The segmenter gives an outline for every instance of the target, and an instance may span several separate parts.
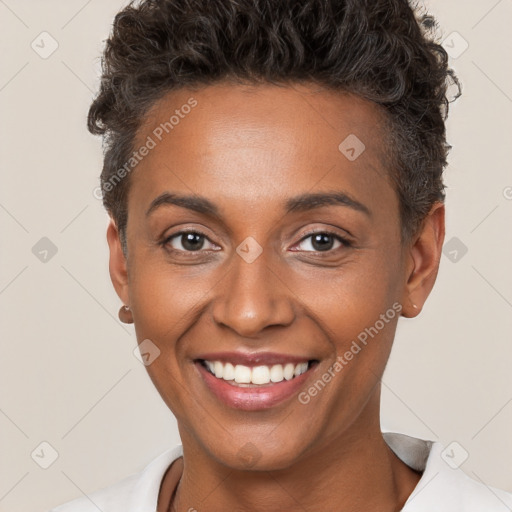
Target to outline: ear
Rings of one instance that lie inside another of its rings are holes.
[[[118,296],[125,305],[129,305],[128,281],[127,262],[122,250],[118,229],[112,217],[108,226],[106,235],[110,253],[109,262],[109,271],[112,282]]]
[[[445,234],[445,208],[443,203],[437,201],[432,207],[428,215],[424,220],[421,227],[412,244],[408,249],[405,257],[407,272],[402,304],[403,303],[402,316],[409,318],[417,316],[420,312],[433,287],[437,277]]]

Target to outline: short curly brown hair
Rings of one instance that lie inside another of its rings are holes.
[[[455,84],[460,96],[460,85],[453,71],[448,66],[447,53],[434,37],[435,20],[403,0],[141,0],[131,2],[117,14],[103,54],[100,90],[89,110],[87,127],[91,133],[103,135],[104,164],[100,179],[103,204],[117,225],[125,254],[129,176],[112,186],[112,179],[130,158],[137,132],[148,110],[169,91],[188,86],[210,85],[227,79],[249,84],[268,83],[285,84],[311,82],[337,90],[354,93],[383,107],[387,115],[393,165],[390,174],[399,197],[402,241],[411,240],[434,203],[446,199],[442,175],[450,146],[446,143],[445,126],[449,102],[447,95],[449,83]]]

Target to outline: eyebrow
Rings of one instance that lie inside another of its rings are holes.
[[[345,206],[353,209],[371,217],[372,213],[369,208],[346,193],[339,191],[334,192],[314,193],[305,193],[287,200],[285,204],[286,213],[299,212],[303,212],[330,205]],[[152,201],[146,213],[146,218],[154,211],[163,205],[174,205],[218,218],[221,217],[220,212],[217,206],[209,200],[203,197],[195,195],[185,195],[167,192],[164,192]]]
[[[193,195],[182,195],[168,192],[164,192],[153,200],[150,206],[146,212],[146,218],[155,210],[163,205],[174,205],[189,209],[200,213],[212,216],[220,217],[220,213],[217,207],[210,201],[204,197]]]
[[[286,202],[286,209],[287,213],[299,211],[301,212],[324,206],[331,205],[345,206],[361,212],[370,217],[373,215],[369,208],[345,192],[337,191],[333,192],[317,193],[306,193],[290,199]]]

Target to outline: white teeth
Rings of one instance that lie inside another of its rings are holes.
[[[294,370],[294,376],[298,376],[306,372],[308,367],[308,363],[301,363],[297,365]]]
[[[284,366],[283,375],[285,380],[291,380],[294,376],[295,365],[291,364],[293,363],[289,363]]]
[[[241,365],[236,365],[234,371],[234,378],[235,382],[240,383],[250,383],[251,381],[251,368]]]
[[[277,383],[283,381],[284,378],[283,373],[283,366],[279,364],[280,365],[276,365],[272,366],[269,372],[269,378],[272,382]]]
[[[292,363],[288,363],[284,365],[280,364],[269,366],[264,365],[253,367],[252,368],[244,365],[234,365],[230,363],[223,363],[219,361],[203,361],[210,372],[218,378],[228,381],[234,381],[238,384],[249,384],[262,385],[271,383],[278,383],[284,380],[289,380],[306,372],[309,366],[308,362],[300,363],[296,365]]]
[[[217,378],[223,378],[223,366],[221,362],[217,361],[215,361],[214,364],[214,373]]]
[[[227,363],[224,365],[223,372],[223,379],[226,380],[234,380],[235,378],[235,368],[231,363]]]
[[[251,380],[252,384],[268,384],[270,381],[270,369],[266,366],[257,366],[252,369]]]

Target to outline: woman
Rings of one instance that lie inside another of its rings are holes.
[[[442,175],[449,147],[445,139],[448,82],[455,81],[444,50],[429,37],[432,18],[418,20],[406,0],[309,0],[302,2],[259,0],[146,0],[121,10],[106,46],[101,89],[89,112],[89,131],[106,136],[105,159],[100,182],[104,204],[111,218],[107,233],[112,282],[123,304],[119,318],[134,324],[142,359],[156,388],[177,419],[182,446],[166,451],[143,471],[113,486],[53,509],[57,512],[233,511],[500,511],[512,508],[512,494],[478,483],[446,463],[441,444],[394,433],[382,433],[379,422],[381,378],[389,357],[399,317],[418,316],[436,280],[445,232]]]

